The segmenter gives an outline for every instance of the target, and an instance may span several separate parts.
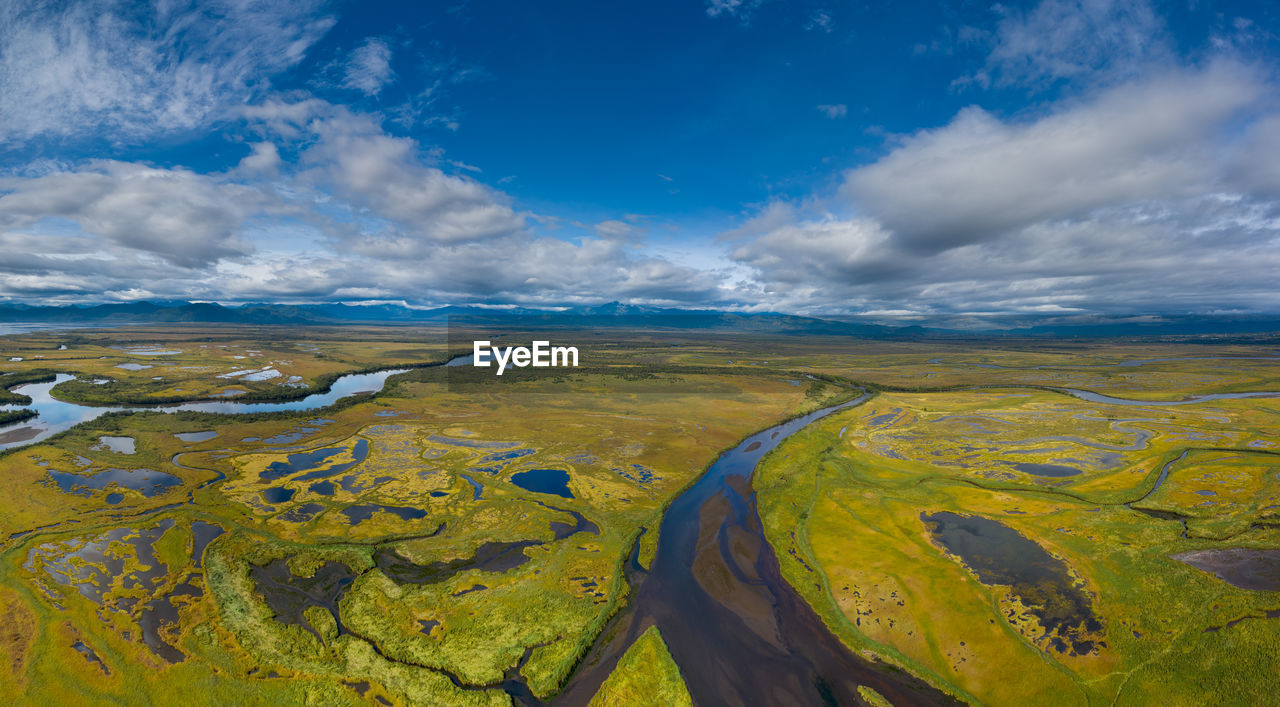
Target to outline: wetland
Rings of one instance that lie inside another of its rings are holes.
[[[474,375],[437,330],[404,328],[191,330],[173,326],[90,332],[34,331],[1,338],[7,410],[32,410],[37,416],[0,426],[0,466],[10,501],[0,513],[0,611],[14,628],[0,687],[25,703],[64,701],[70,688],[91,701],[170,701],[197,693],[204,703],[608,704],[660,693],[668,704],[878,704],[1178,702],[1224,693],[1243,674],[1252,701],[1272,691],[1280,594],[1280,426],[1272,392],[1280,365],[1265,347],[1177,344],[1019,345],[618,334],[581,369]]]

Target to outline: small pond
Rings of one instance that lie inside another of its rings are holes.
[[[527,471],[518,472],[511,477],[511,483],[526,490],[533,492],[560,496],[566,498],[575,498],[568,486],[570,477],[568,472],[560,469],[532,469]]]

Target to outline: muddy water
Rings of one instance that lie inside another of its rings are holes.
[[[1257,591],[1280,591],[1280,550],[1237,547],[1184,552],[1173,556],[1173,558],[1213,575],[1235,587]]]
[[[895,704],[953,704],[954,700],[909,675],[850,653],[781,576],[777,559],[763,534],[749,480],[762,456],[799,429],[837,410],[863,402],[864,398],[827,408],[752,435],[716,461],[698,481],[674,501],[662,521],[658,550],[648,573],[629,563],[634,602],[605,629],[555,703],[570,705],[586,705],[615,666],[620,656],[642,631],[655,623],[663,635],[697,705],[788,705],[861,704],[856,687],[869,685]]]

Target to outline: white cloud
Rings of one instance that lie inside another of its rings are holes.
[[[362,45],[352,52],[345,66],[344,78],[342,85],[347,88],[358,90],[370,96],[377,96],[384,86],[394,80],[394,73],[391,67],[392,50],[384,40],[377,38],[369,38]]]
[[[1092,96],[1062,102],[1036,118],[1007,122],[975,106],[961,111],[948,125],[898,139],[882,159],[849,172],[835,196],[798,203],[772,202],[740,228],[726,234],[734,261],[751,269],[766,298],[782,309],[817,312],[865,311],[898,312],[953,323],[1007,314],[1250,311],[1278,311],[1280,300],[1273,273],[1280,272],[1280,173],[1271,157],[1280,151],[1280,126],[1270,90],[1256,70],[1225,62],[1197,70],[1178,70],[1117,85]]]
[[[236,170],[247,175],[255,175],[274,176],[280,168],[282,161],[276,146],[269,141],[251,144],[251,153],[241,160]]]
[[[996,29],[993,46],[983,71],[961,82],[973,81],[980,84],[1044,86],[1058,81],[1086,77],[1092,80],[1131,78],[1144,68],[1170,59],[1171,53],[1163,23],[1147,0],[1043,0],[1028,12],[997,3],[993,8],[1002,15]]]
[[[307,49],[327,31],[334,21],[319,14],[319,0],[259,2],[177,0],[141,6],[110,0],[63,3],[16,0],[0,4],[0,143],[22,141],[41,136],[64,137],[102,136],[126,142],[172,131],[187,130],[227,117],[236,107],[268,85],[270,76],[301,61]]]
[[[832,17],[828,11],[819,9],[811,12],[804,24],[804,29],[809,31],[816,30],[820,30],[826,33],[832,32],[834,28]]]
[[[428,156],[415,140],[387,135],[373,120],[341,110],[329,117],[313,121],[310,127],[319,139],[301,155],[305,179],[358,207],[369,209],[372,214],[401,226],[399,230],[381,241],[380,246],[401,253],[427,241],[452,242],[482,240],[521,232],[526,226],[525,217],[514,210],[505,194],[467,177],[451,175],[427,162]]]
[[[837,119],[846,117],[848,113],[848,107],[844,104],[825,104],[817,106],[817,109],[831,119]]]
[[[37,228],[46,219],[62,219],[76,224],[84,234],[101,237],[113,245],[152,254],[180,267],[197,267],[211,264],[221,258],[242,255],[251,250],[240,236],[244,221],[266,206],[266,200],[256,190],[217,181],[182,169],[167,170],[114,161],[93,161],[74,171],[57,171],[32,179],[0,178],[0,229],[7,231]]]
[[[950,248],[995,237],[1004,232],[1041,221],[1082,216],[1097,208],[1152,199],[1184,197],[1214,189],[1220,167],[1215,156],[1231,138],[1232,120],[1259,101],[1266,90],[1254,73],[1237,65],[1220,64],[1201,71],[1174,72],[1150,81],[1126,84],[1105,91],[1091,101],[1071,104],[1037,120],[1008,123],[977,107],[964,108],[948,126],[910,135],[880,161],[848,172],[841,194],[890,227],[903,244],[923,250]]]
[[[707,0],[707,4],[706,13],[711,17],[716,17],[722,14],[733,15],[739,11],[746,4],[746,0]]]
[[[182,169],[100,160],[75,165],[47,164],[27,175],[0,178],[0,296],[53,301],[146,297],[233,300],[295,300],[372,297],[427,303],[455,302],[588,303],[617,298],[663,303],[718,301],[725,296],[720,276],[639,252],[643,230],[634,214],[581,227],[577,241],[539,236],[530,225],[532,215],[516,211],[507,195],[470,177],[446,173],[443,153],[384,131],[375,118],[318,100],[273,100],[245,111],[267,140],[250,145],[250,154],[227,173],[202,175]]]

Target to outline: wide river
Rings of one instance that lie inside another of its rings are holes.
[[[628,578],[634,595],[631,604],[606,628],[554,704],[586,705],[629,645],[650,625],[657,625],[680,669],[695,703],[707,705],[859,705],[858,685],[871,686],[895,704],[955,704],[955,700],[908,674],[852,654],[781,576],[776,556],[764,536],[750,479],[762,457],[791,435],[815,421],[868,399],[863,397],[805,415],[754,434],[718,458],[697,482],[674,500],[662,521],[657,552],[648,572],[629,562]]]

